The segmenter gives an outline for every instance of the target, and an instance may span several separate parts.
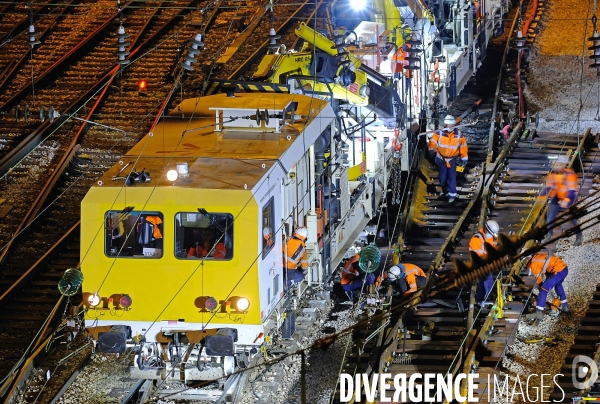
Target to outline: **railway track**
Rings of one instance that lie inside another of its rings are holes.
[[[569,153],[573,156],[596,156],[595,137],[588,132],[584,136],[537,133],[528,116],[519,108],[518,114],[522,122],[515,128],[510,139],[502,139],[492,124],[489,139],[468,137],[470,162],[478,165],[469,176],[459,180],[459,202],[452,207],[437,197],[439,185],[431,165],[425,160],[421,166],[421,174],[412,186],[415,197],[405,212],[398,243],[404,261],[428,268],[430,281],[434,274],[455,269],[451,259],[468,260],[468,240],[487,218],[498,220],[502,232],[520,234],[543,220],[544,212],[535,201],[552,162],[558,154]],[[497,373],[506,348],[513,341],[534,280],[525,276],[523,285],[503,285],[500,281],[520,272],[520,265],[516,265],[502,272],[488,300],[497,295],[495,305],[473,310],[474,299],[468,300],[470,290],[452,291],[439,299],[427,301],[416,308],[371,324],[357,331],[354,336],[355,346],[344,367],[343,373],[382,373],[405,374],[407,379],[414,373],[479,373],[477,396],[484,402],[488,389],[488,376]],[[511,57],[517,64],[515,79],[504,79],[502,93],[497,89],[495,99],[503,98],[503,109],[523,104],[519,72],[522,58],[520,53]],[[480,95],[466,87],[466,100],[458,103],[464,107]],[[524,28],[525,33],[541,12],[534,8]],[[592,181],[587,176],[582,186],[581,195],[588,194]],[[585,173],[593,172],[594,162],[584,157]],[[573,157],[571,162],[576,169],[582,168],[577,158]],[[492,102],[483,100],[483,113]],[[465,108],[459,107],[450,112],[456,115]],[[493,105],[491,117],[500,107]],[[388,392],[388,398],[396,391],[393,387]],[[477,178],[485,170],[484,178]],[[334,399],[339,401],[339,390]],[[504,147],[494,147],[504,142]],[[497,155],[496,163],[490,164]],[[521,45],[525,42],[512,42]]]
[[[1,378],[16,374],[14,366],[26,351],[29,344],[60,297],[56,285],[65,269],[77,266],[80,257],[78,237],[79,204],[89,187],[101,173],[119,158],[114,140],[105,132],[86,131],[85,128],[70,121],[58,126],[54,134],[16,167],[11,170],[4,195],[10,195],[3,203],[5,211],[3,225],[7,230],[6,235],[19,235],[7,245],[8,239],[4,239],[0,300],[3,316],[0,320],[0,335],[7,340],[2,346],[4,359],[1,365]],[[159,17],[154,10],[145,16],[154,23],[146,33],[147,24],[140,19],[138,45],[164,42],[166,38],[172,37],[174,28],[169,32],[163,32],[183,9],[168,9],[169,13]],[[141,63],[129,72],[133,76],[124,76],[131,81],[136,80],[135,74],[154,72],[160,58],[166,58],[168,53],[175,64],[177,53],[177,45],[173,40],[162,53],[157,51],[144,72]],[[123,119],[118,123],[132,129],[129,133],[129,143],[121,144],[121,151],[128,150],[136,135],[133,129],[138,130],[138,137],[144,133],[144,127],[136,127],[143,116],[139,113]],[[106,115],[112,117],[116,108],[122,109],[121,91],[117,91],[118,96],[96,97],[96,107],[101,98]],[[129,105],[138,111],[156,109],[157,101],[149,97],[138,97],[140,101]],[[101,46],[106,58],[116,59],[114,53],[115,48],[109,45]],[[73,79],[65,91],[75,86],[84,88],[87,83]],[[93,150],[87,152],[80,147],[80,143],[92,145]],[[96,76],[88,70],[81,73],[86,77]],[[117,132],[121,141],[123,132]],[[166,66],[162,72],[167,77]],[[38,220],[31,223],[37,215]]]
[[[600,308],[600,285],[597,285],[585,315],[582,319],[575,338],[574,343],[571,347],[560,370],[561,375],[557,377],[557,383],[562,387],[563,391],[555,389],[549,399],[555,402],[576,402],[572,399],[580,397],[600,398],[600,393],[591,380],[593,370],[590,364],[579,360],[575,363],[575,358],[585,356],[591,359],[596,363],[600,357],[599,332],[599,328],[597,319]],[[575,386],[573,382],[574,375],[580,383],[587,381],[589,385]]]
[[[67,169],[64,181],[52,191],[46,191],[51,195],[55,195],[64,191],[68,191],[63,198],[66,199],[71,199],[76,203],[78,197],[82,197],[89,186],[102,171],[105,168],[109,167],[113,162],[120,160],[120,153],[130,147],[142,134],[146,133],[152,120],[150,114],[145,121],[139,113],[136,119],[128,119],[123,115],[133,115],[128,111],[143,111],[156,110],[162,98],[166,94],[165,87],[168,87],[168,81],[163,79],[169,75],[163,71],[169,69],[164,69],[166,64],[157,57],[157,61],[153,61],[143,64],[151,66],[152,71],[144,71],[144,66],[128,68],[118,80],[114,79],[112,86],[109,86],[104,97],[100,96],[92,100],[98,107],[98,109],[88,110],[87,119],[100,123],[109,127],[107,131],[105,127],[82,127],[71,123],[70,128],[65,125],[60,128],[57,133],[63,130],[68,129],[65,133],[71,133],[64,139],[69,139],[76,135],[82,147],[77,151],[73,151],[73,147],[64,151],[55,151],[56,154],[68,155],[67,151],[73,154],[73,158],[62,159],[66,162]],[[434,315],[428,314],[426,309],[420,310],[423,314],[423,320],[417,319],[417,328],[422,330],[421,325],[429,316],[429,322],[434,317],[438,317],[447,318],[448,325],[457,329],[445,333],[450,337],[456,337],[459,328],[465,328],[460,325],[458,320],[454,322],[453,318],[460,319],[460,324],[464,323],[463,314],[458,308],[455,309],[447,308],[455,311],[442,312],[438,308],[431,311],[435,311]],[[488,146],[485,139],[485,135],[476,128],[469,138],[470,142],[471,163],[482,164],[487,156],[486,151]],[[197,73],[196,75],[191,75],[184,87],[184,91],[198,91],[194,90],[202,86],[199,84],[204,82],[204,73]],[[137,81],[141,78],[147,79],[151,84],[152,95],[141,96],[135,91]],[[71,204],[58,203],[53,205],[47,217],[63,217],[60,212],[64,213],[73,209]],[[179,32],[180,43],[175,42],[170,51],[178,56],[180,53],[176,50],[181,43],[181,38],[188,38],[192,36],[196,30],[191,23],[189,26]],[[466,199],[459,204],[464,206],[468,197],[473,193],[473,187],[475,180],[470,182],[463,182],[460,192],[462,199]],[[429,219],[440,220],[426,210],[439,205],[433,196],[424,196],[427,208],[417,213],[427,214]],[[406,245],[412,248],[416,258],[416,252],[419,241],[416,237],[414,242],[407,240]],[[216,33],[221,31],[208,31],[206,38],[205,43],[218,43],[209,40],[214,35],[215,39],[219,37]],[[20,169],[13,170],[13,174],[24,176],[31,175],[31,167],[26,170],[20,171]],[[62,104],[52,103],[49,100],[46,105],[52,105],[56,106],[57,110],[63,110],[69,111],[71,109],[64,104],[64,110]],[[448,212],[448,216],[455,217],[454,221],[461,216],[462,209],[455,209],[454,211]],[[438,225],[421,225],[424,232],[437,231],[436,226]],[[45,238],[40,235],[38,239],[33,239],[32,245],[27,245],[23,251],[30,252],[36,242]],[[154,39],[154,44],[159,43],[165,38],[173,35],[173,30],[171,30],[160,39]],[[39,230],[40,234],[47,234],[55,229],[46,227]],[[125,131],[126,136],[122,138],[123,132],[112,130],[110,128],[119,128]],[[466,98],[464,104],[465,106],[474,100],[474,98]],[[422,259],[423,263],[427,261],[426,254],[430,252],[425,251]],[[115,148],[115,137],[122,141]],[[77,265],[70,262],[61,269]],[[174,66],[178,57],[170,57],[175,62],[170,66]],[[434,173],[428,172],[430,178],[435,179]],[[406,259],[409,262],[419,263],[421,261]],[[86,179],[75,181],[73,179],[81,177]],[[248,56],[240,57],[243,60],[249,60]],[[62,142],[54,140],[53,146]],[[464,234],[466,240],[469,233],[467,230]],[[231,18],[229,14],[224,14],[223,17]],[[19,221],[13,220],[13,227]],[[10,283],[8,279],[2,282],[6,284]],[[57,278],[52,285],[55,289]],[[144,35],[151,37],[150,31]],[[488,104],[484,104],[483,109],[488,108]],[[130,28],[128,20],[127,25],[128,33]],[[456,253],[460,254],[460,248],[457,248]],[[82,86],[91,85],[88,83],[84,83]],[[85,133],[86,137],[80,137],[79,134],[83,135]],[[223,49],[219,46],[215,51]],[[435,185],[435,181],[427,185]],[[137,102],[140,97],[143,102]],[[408,320],[406,326],[410,328]],[[44,145],[52,150],[54,148]],[[266,24],[258,24],[263,27]],[[36,97],[42,97],[42,95],[36,95]],[[457,109],[460,113],[463,109]],[[76,221],[75,218],[67,218]],[[32,293],[40,293],[38,290]],[[46,293],[51,294],[48,289]],[[454,297],[449,300],[453,302]],[[415,332],[414,336],[420,334]],[[438,336],[444,335],[441,332]],[[249,67],[247,71],[252,71]],[[201,68],[196,71],[201,72]],[[469,181],[466,177],[464,181]],[[61,231],[65,232],[65,227]],[[444,244],[444,239],[440,244]],[[491,339],[487,337],[487,342]],[[55,273],[54,278],[58,277]],[[242,52],[238,55],[244,55]],[[238,9],[235,13],[239,13]]]
[[[183,38],[192,38],[199,29],[197,21],[201,21],[208,38],[215,35],[210,48],[220,47],[219,18],[230,22],[231,10],[228,3],[215,3],[207,19],[188,7],[192,2],[170,2],[168,8],[161,9],[158,2],[147,4],[148,8],[138,8],[130,15],[124,7],[124,24],[127,30],[131,60],[145,52],[143,63],[133,63],[122,71],[114,62],[117,37],[110,38],[119,26],[114,14],[105,20],[107,28],[86,36],[85,45],[87,52],[70,55],[71,64],[54,63],[46,70],[48,78],[56,78],[44,87],[36,88],[35,104],[50,106],[63,113],[56,116],[53,123],[47,116],[43,123],[33,112],[27,121],[17,118],[25,109],[13,107],[0,117],[0,123],[26,134],[25,138],[17,136],[7,149],[21,149],[21,155],[14,153],[11,159],[5,158],[3,166],[8,173],[3,195],[11,195],[1,203],[4,232],[3,249],[1,253],[3,270],[0,279],[0,303],[3,315],[0,319],[0,336],[3,340],[0,356],[5,358],[0,365],[0,380],[10,376],[5,382],[10,383],[17,375],[19,366],[14,367],[33,346],[28,346],[61,297],[55,286],[66,268],[77,266],[80,253],[78,249],[78,205],[92,183],[144,134],[151,130],[156,114],[171,85],[171,73],[181,55]],[[11,105],[33,105],[34,100],[25,87],[16,86],[1,99],[3,111]],[[142,78],[150,84],[145,94],[138,94],[137,83]],[[71,115],[76,112],[88,121],[92,121],[98,125],[82,124]],[[28,156],[13,168],[11,163],[28,152]],[[43,328],[34,345],[50,332]],[[46,329],[51,330],[58,322],[56,318]],[[44,143],[32,149],[44,137]],[[60,73],[69,66],[68,74]],[[38,140],[31,140],[33,132]]]

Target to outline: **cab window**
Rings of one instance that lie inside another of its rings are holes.
[[[262,210],[262,258],[265,259],[268,254],[272,249],[275,245],[274,212],[274,197],[271,197],[267,203],[264,206]]]
[[[110,257],[160,258],[163,256],[163,216],[161,212],[145,211],[125,210],[121,211],[110,211],[105,214],[105,254]]]
[[[210,213],[203,210],[199,212],[182,212],[175,215],[175,254],[177,258],[184,259],[201,259],[228,260],[233,257],[233,215],[226,213]]]

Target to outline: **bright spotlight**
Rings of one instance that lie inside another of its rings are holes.
[[[360,11],[365,9],[367,5],[367,0],[350,0],[350,3],[353,9],[357,11]]]
[[[167,172],[167,179],[172,182],[176,180],[178,180],[177,179],[179,175],[177,170],[172,169]]]
[[[236,300],[236,309],[243,312],[246,311],[249,307],[249,300],[246,298],[242,297]]]
[[[100,296],[96,293],[95,293],[87,297],[89,298],[87,299],[90,306],[95,307],[100,303]]]

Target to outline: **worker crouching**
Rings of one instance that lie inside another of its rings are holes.
[[[439,172],[439,179],[442,190],[440,196],[448,196],[449,203],[453,203],[457,199],[456,180],[456,169],[457,165],[464,167],[468,161],[468,148],[465,137],[459,129],[445,129],[455,125],[455,118],[451,115],[447,115],[444,120],[444,130],[440,131],[434,133],[429,142],[429,149],[436,153],[435,162]]]
[[[360,270],[359,264],[360,256],[359,254],[354,254],[345,264],[342,271],[341,284],[349,299],[353,301],[357,296],[366,286],[374,284],[375,280],[375,276],[372,274],[363,274]]]
[[[537,298],[536,311],[527,317],[532,320],[541,320],[543,317],[543,312],[546,302],[548,293],[554,288],[560,299],[560,311],[564,313],[569,312],[568,303],[566,295],[563,286],[563,282],[568,274],[568,267],[566,263],[559,258],[555,256],[540,254],[536,254],[530,260],[527,266],[531,269],[532,273],[536,278],[536,287],[532,293],[538,294]],[[539,286],[539,292],[536,291]],[[543,280],[544,274],[546,279]]]
[[[390,267],[387,274],[387,278],[391,284],[396,294],[399,293],[405,296],[413,294],[419,289],[424,287],[426,283],[426,276],[423,270],[419,267],[413,264],[406,263],[404,264],[400,263],[400,264]]]

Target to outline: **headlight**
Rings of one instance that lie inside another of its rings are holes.
[[[179,174],[177,170],[171,169],[173,170],[169,170],[166,175],[168,180],[172,182],[178,179]]]
[[[235,302],[236,308],[239,311],[244,311],[248,310],[250,304],[248,299],[243,297],[241,297]]]
[[[126,294],[125,294],[120,297],[119,302],[120,306],[126,309],[130,307],[132,303],[132,300],[130,296]]]
[[[217,300],[213,297],[208,297],[205,302],[205,308],[209,311],[213,311],[217,309],[218,304]]]
[[[100,303],[100,296],[96,293],[95,293],[87,297],[89,298],[87,299],[90,306],[95,307]]]

